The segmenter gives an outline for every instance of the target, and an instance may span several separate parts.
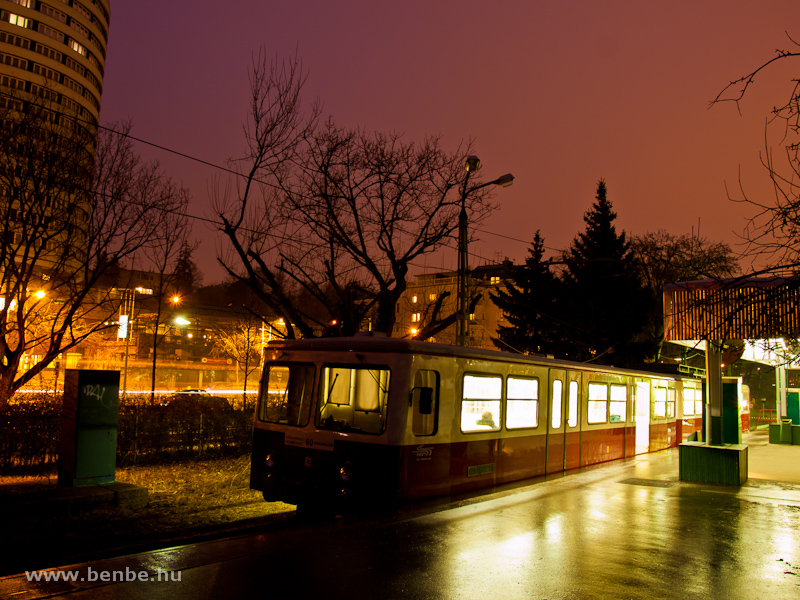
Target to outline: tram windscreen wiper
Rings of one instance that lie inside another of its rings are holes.
[[[332,394],[332,390],[333,390],[339,376],[339,375],[340,374],[336,373],[330,386],[326,397],[325,399],[326,403],[327,404]]]
[[[379,377],[375,374],[380,371],[376,369],[367,369],[367,371],[373,379],[383,394],[388,394],[388,388],[385,388],[381,383]],[[357,353],[355,354],[356,358],[363,364],[369,366],[363,356]]]

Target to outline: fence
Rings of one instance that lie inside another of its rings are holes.
[[[150,402],[146,395],[129,395],[120,403],[117,445],[117,466],[163,462],[191,457],[200,458],[230,455],[237,456],[248,453],[251,449],[253,408],[240,400],[232,399],[230,409],[206,409],[200,408],[176,409]],[[0,413],[0,475],[15,474],[40,474],[54,471],[57,465],[61,422],[61,396],[45,395],[36,396],[26,395],[13,401],[8,410]]]

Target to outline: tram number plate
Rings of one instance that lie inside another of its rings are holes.
[[[494,471],[494,463],[490,463],[486,464],[469,466],[467,469],[467,476],[470,477],[486,474],[493,473]]]
[[[284,440],[285,445],[325,451],[333,451],[334,447],[334,443],[332,439],[324,439],[314,436],[310,436],[292,433],[286,433]]]

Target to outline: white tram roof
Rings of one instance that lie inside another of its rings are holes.
[[[586,371],[599,371],[611,373],[655,377],[667,379],[696,379],[685,374],[664,373],[577,362],[538,355],[527,355],[487,349],[455,346],[431,342],[362,334],[351,337],[338,337],[272,340],[268,344],[265,352],[273,354],[272,360],[279,360],[279,352],[304,351],[333,352],[337,351],[436,355],[449,357],[526,364],[539,364],[557,368],[563,368]]]

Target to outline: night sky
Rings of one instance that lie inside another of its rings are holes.
[[[101,119],[104,123],[131,117],[136,137],[221,165],[244,150],[242,123],[246,120],[249,66],[259,48],[280,59],[298,53],[310,75],[304,92],[307,103],[318,96],[339,125],[405,133],[407,140],[422,140],[426,134],[442,134],[446,149],[455,149],[461,141],[473,137],[485,180],[511,172],[517,177],[514,186],[496,191],[500,208],[484,226],[470,252],[487,260],[524,258],[535,229],[540,228],[549,248],[563,248],[584,228],[582,217],[593,201],[598,179],[604,178],[621,228],[634,235],[663,228],[676,235],[699,230],[702,236],[734,245],[753,209],[728,201],[726,187],[738,194],[740,172],[748,195],[766,201],[771,191],[760,163],[767,111],[788,98],[792,65],[779,66],[760,78],[738,112],[732,103],[709,109],[709,103],[730,80],[743,76],[789,44],[786,32],[800,39],[800,3],[796,0],[549,1],[294,0],[290,1],[113,0]],[[147,146],[138,146],[143,157],[159,159],[171,175],[192,191],[192,214],[210,216],[207,186],[216,170]],[[222,277],[211,265],[216,234],[198,220],[193,236],[206,242],[197,257],[208,284]],[[426,258],[428,268],[456,268],[456,249]]]

